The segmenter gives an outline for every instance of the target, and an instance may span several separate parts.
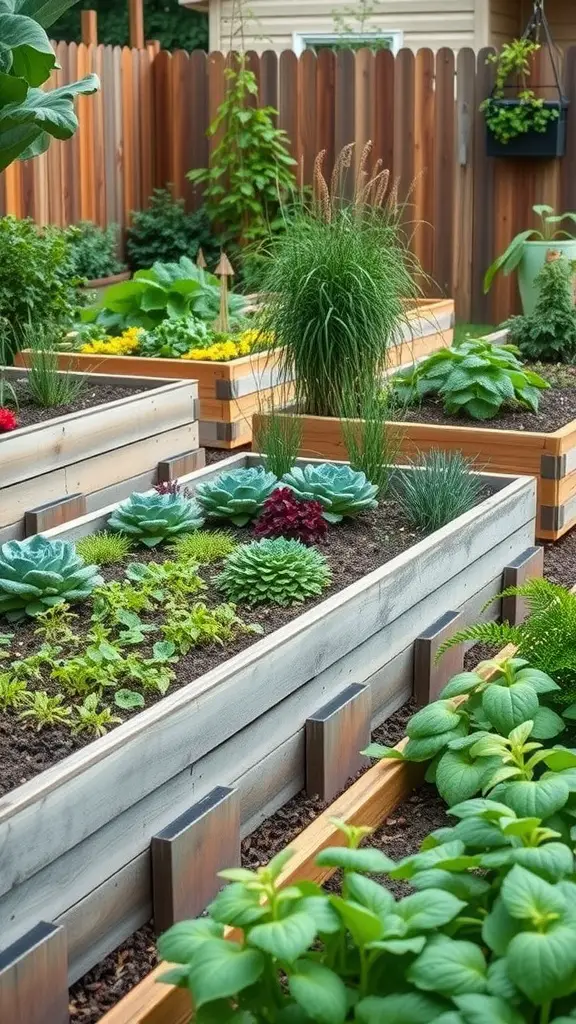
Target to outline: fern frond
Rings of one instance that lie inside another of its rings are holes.
[[[476,643],[484,643],[499,646],[504,646],[511,643],[519,645],[522,638],[522,631],[520,626],[512,626],[507,623],[486,622],[468,626],[457,632],[450,638],[442,643],[437,653],[436,661],[450,648],[464,642],[474,641]]]

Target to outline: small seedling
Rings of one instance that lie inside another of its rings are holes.
[[[60,695],[50,696],[44,691],[37,691],[33,693],[29,692],[21,694],[20,703],[26,708],[18,716],[21,720],[35,723],[36,731],[40,731],[46,726],[69,725],[72,713],[70,707],[63,705],[64,697]]]
[[[122,723],[120,716],[113,715],[109,707],[105,705],[98,711],[99,695],[94,693],[87,696],[82,705],[75,705],[75,719],[72,725],[72,734],[89,733],[96,737],[104,736],[111,725]]]

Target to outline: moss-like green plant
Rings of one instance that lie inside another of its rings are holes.
[[[77,554],[73,544],[67,541],[49,540],[40,534],[22,541],[9,541],[0,548],[0,615],[4,614],[9,621],[16,621],[26,615],[35,616],[51,607],[65,602],[70,604],[88,597],[96,586],[103,583],[96,565],[86,565],[82,558]]]
[[[235,603],[242,602],[249,605],[268,603],[287,605],[299,603],[321,594],[331,581],[331,573],[326,558],[314,548],[306,547],[298,541],[277,538],[257,541],[247,545],[241,545],[227,558],[222,572],[217,578],[217,584],[230,600]]]
[[[233,551],[237,545],[231,534],[226,531],[217,530],[213,531],[201,530],[194,533],[177,537],[173,544],[177,559],[188,560],[201,564],[208,564],[222,559]]]
[[[202,526],[204,521],[201,510],[196,503],[179,494],[159,494],[154,492],[146,494],[133,493],[126,501],[122,502],[108,520],[108,526],[111,530],[133,537],[135,541],[148,547],[153,547],[180,534],[190,533]]]
[[[81,538],[76,543],[76,552],[86,561],[101,566],[120,562],[130,553],[132,546],[130,538],[120,533],[114,533],[103,531],[98,533]]]
[[[222,472],[214,479],[198,485],[196,489],[196,498],[207,518],[226,519],[238,526],[243,526],[255,518],[263,506],[266,499],[278,484],[277,477],[260,466]]]
[[[376,495],[379,489],[368,480],[364,472],[354,470],[349,466],[324,463],[317,465],[308,464],[304,468],[296,467],[283,477],[282,484],[288,487],[302,500],[316,500],[322,504],[324,517],[330,523],[340,522],[343,518],[355,516],[364,511],[377,507]]]

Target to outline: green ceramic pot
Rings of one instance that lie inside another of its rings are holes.
[[[518,268],[518,281],[524,315],[533,312],[538,296],[538,290],[535,284],[535,279],[545,262],[547,250],[552,249],[562,252],[571,260],[576,260],[576,239],[562,239],[550,241],[529,241],[524,243],[524,249],[522,258]]]

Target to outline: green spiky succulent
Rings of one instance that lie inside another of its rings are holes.
[[[227,557],[222,573],[216,578],[217,585],[234,604],[241,602],[249,605],[273,603],[285,606],[302,602],[321,593],[330,584],[331,574],[326,558],[314,548],[307,547],[298,541],[280,538],[256,541],[239,547]]]
[[[377,507],[376,495],[379,489],[369,481],[364,473],[353,469],[347,465],[338,465],[325,463],[316,465],[309,464],[301,468],[296,466],[282,478],[282,484],[289,487],[302,500],[317,500],[322,504],[324,518],[330,523],[338,523],[345,517],[355,516],[364,511]]]
[[[278,484],[275,474],[268,472],[262,467],[251,467],[223,472],[214,479],[199,484],[196,490],[196,499],[208,518],[230,520],[235,526],[244,526],[258,515],[267,498]]]
[[[9,541],[0,548],[0,615],[4,615],[9,621],[16,621],[26,615],[35,616],[58,604],[65,602],[70,604],[87,598],[95,587],[103,583],[96,565],[87,565],[77,553],[73,544],[67,541],[50,540],[40,534],[21,541]]]
[[[155,492],[143,494],[134,493],[125,501],[121,503],[109,519],[107,524],[110,529],[132,537],[139,543],[151,548],[178,535],[192,532],[202,526],[204,521],[202,512],[197,503],[179,494],[159,494]]]

